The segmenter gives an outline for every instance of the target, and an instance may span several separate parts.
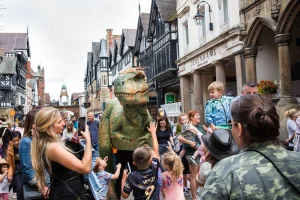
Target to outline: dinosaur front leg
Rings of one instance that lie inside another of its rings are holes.
[[[112,140],[116,140],[124,142],[130,144],[131,142],[131,138],[127,136],[122,134],[118,131],[113,131],[112,130],[111,135]]]
[[[151,135],[150,134],[149,132],[146,132],[144,136],[140,137],[137,139],[139,143],[137,146],[138,146],[138,147],[148,143],[149,140]]]

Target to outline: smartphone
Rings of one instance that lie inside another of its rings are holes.
[[[81,136],[81,134],[82,136],[81,131],[85,132],[86,121],[86,117],[79,117],[78,120],[78,136]]]
[[[131,173],[131,168],[129,162],[127,162],[127,164],[126,168],[127,168],[129,173]]]

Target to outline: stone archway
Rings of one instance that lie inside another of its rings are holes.
[[[276,27],[277,25],[273,19],[272,18],[264,17],[256,17],[252,23],[251,24],[249,30],[245,39],[244,47],[247,48],[255,47],[258,39],[261,32],[265,26],[272,30],[274,32],[276,31]]]
[[[276,31],[277,34],[289,34],[292,27],[297,16],[300,12],[300,1],[298,0],[291,0],[282,14],[278,22],[278,25]]]
[[[274,20],[272,18],[264,17],[256,17],[251,24],[249,30],[245,39],[244,48],[245,63],[246,73],[246,82],[251,81],[257,82],[256,69],[256,61],[257,49],[256,44],[258,40],[260,35],[264,28],[265,27],[269,29],[273,32],[275,32],[276,28],[276,24]]]

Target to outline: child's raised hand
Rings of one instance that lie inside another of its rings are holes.
[[[149,127],[147,127],[148,131],[151,133],[156,133],[157,126],[155,122],[151,122]]]
[[[107,156],[103,159],[106,163],[108,160],[108,156]]]
[[[128,170],[126,169],[124,169],[122,179],[127,179],[128,175]]]
[[[116,166],[117,170],[119,168],[121,168],[121,164],[119,162]]]

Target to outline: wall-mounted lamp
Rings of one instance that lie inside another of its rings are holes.
[[[201,3],[206,3],[208,5],[209,9],[209,22],[210,20],[209,26],[209,30],[212,31],[213,31],[213,23],[211,21],[211,14],[212,10],[211,9],[210,4],[209,4],[205,1],[200,1],[197,6],[197,12],[193,19],[194,19],[194,20],[196,24],[197,25],[201,25],[201,23],[202,19],[206,16],[204,16],[200,13],[200,9]]]

